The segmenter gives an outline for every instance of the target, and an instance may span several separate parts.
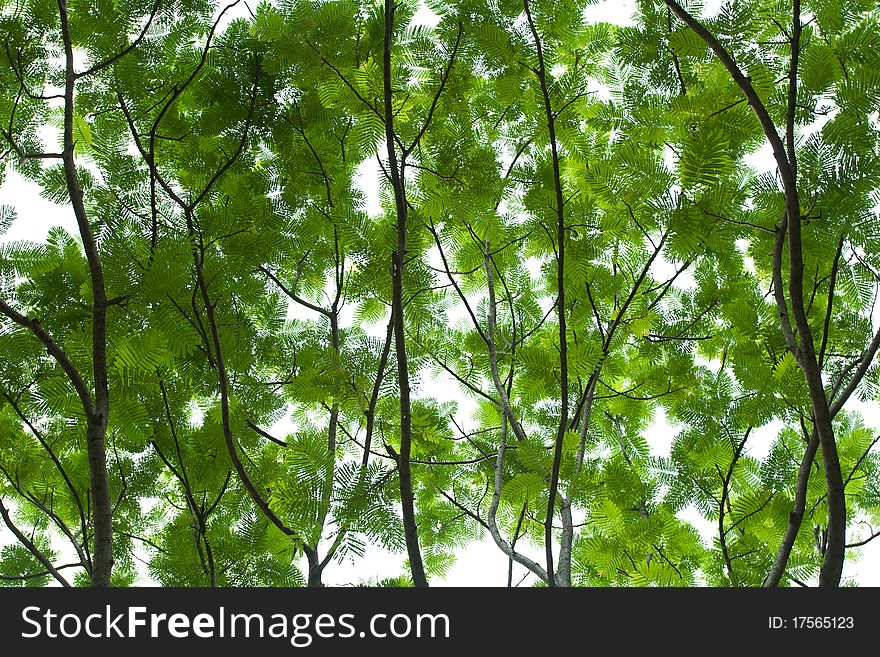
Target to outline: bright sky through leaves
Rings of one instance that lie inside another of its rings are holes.
[[[847,543],[865,540],[879,523],[877,374],[870,345],[878,326],[877,163],[875,9],[803,2],[796,99],[786,95],[791,52],[789,3],[580,2],[402,3],[389,25],[380,3],[352,1],[236,5],[225,14],[205,0],[186,9],[117,7],[114,20],[71,3],[69,34],[59,27],[56,5],[27,0],[21,19],[2,9],[12,49],[46,65],[25,67],[11,54],[0,62],[3,175],[0,202],[17,213],[0,238],[0,299],[10,308],[0,326],[0,492],[12,516],[0,533],[2,574],[17,576],[42,569],[41,552],[79,584],[88,583],[94,546],[76,531],[95,522],[81,503],[97,473],[84,448],[83,395],[63,362],[67,356],[97,400],[96,271],[107,290],[105,350],[111,416],[103,438],[113,519],[114,583],[302,585],[310,575],[328,585],[407,581],[407,551],[419,550],[432,585],[506,585],[512,551],[511,584],[536,584],[554,570],[560,585],[761,585],[777,553],[799,488],[805,493],[806,517],[786,559],[786,584],[818,581],[830,527],[826,452],[820,450],[804,478],[797,474],[816,413],[829,406],[844,487]],[[765,128],[774,121],[797,181],[803,244],[778,228],[786,192]],[[880,585],[880,547],[848,551],[842,581]],[[801,345],[810,329],[824,402],[811,395],[809,357],[787,346],[786,325]],[[149,30],[119,59],[121,35],[98,28],[110,20]],[[793,257],[803,257],[804,324],[788,281]],[[398,299],[394,265],[405,212],[406,255]],[[389,307],[403,306],[403,345],[391,338]],[[672,12],[691,8],[717,47]],[[413,483],[408,493],[400,454],[411,439]],[[762,123],[742,96],[751,92],[768,108]],[[10,530],[12,521],[36,533],[30,548]],[[404,368],[412,384],[412,401],[401,403]],[[93,252],[81,229],[84,216],[97,237]],[[84,190],[83,208],[70,203],[73,182]],[[61,358],[39,336],[40,326],[60,345]],[[65,40],[71,48],[73,77],[63,69]],[[75,96],[43,99],[64,88],[65,74]]]

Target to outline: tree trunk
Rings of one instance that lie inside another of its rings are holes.
[[[845,553],[846,513],[844,486],[829,405],[815,351],[815,345],[806,314],[803,296],[803,274],[804,268],[800,208],[794,147],[794,114],[797,98],[796,88],[801,25],[799,0],[793,0],[791,42],[792,58],[789,74],[788,107],[786,131],[787,146],[783,141],[761,98],[725,47],[693,16],[674,0],[664,0],[670,9],[705,41],[726,68],[753,110],[773,151],[785,194],[787,234],[789,245],[789,298],[799,345],[794,344],[784,295],[780,287],[781,276],[774,272],[774,290],[783,332],[805,378],[809,391],[813,424],[818,434],[826,480],[828,512],[828,539],[819,584],[822,588],[839,586]]]
[[[538,61],[537,75],[543,100],[552,158],[557,224],[556,239],[557,289],[556,309],[558,320],[559,352],[560,416],[555,443],[545,524],[545,555],[547,564],[548,584],[551,588],[557,585],[553,562],[553,521],[555,516],[564,438],[567,430],[569,407],[567,341],[564,280],[565,262],[565,240],[566,234],[564,212],[565,203],[561,180],[559,158],[555,128],[555,114],[552,108],[548,85],[546,79],[546,71],[541,38],[534,23],[528,0],[524,0],[524,10],[534,39]],[[570,563],[563,568],[570,571]],[[567,556],[570,560],[570,551]]]
[[[76,79],[72,38],[70,33],[66,0],[58,0],[58,4],[66,67],[65,75],[62,159],[66,185],[80,233],[90,274],[92,293],[92,352],[95,393],[93,413],[87,411],[87,446],[93,516],[95,549],[91,577],[93,587],[109,587],[113,562],[112,535],[112,504],[109,489],[105,440],[109,417],[109,391],[107,367],[107,346],[106,323],[107,302],[104,276],[100,256],[83,200],[83,194],[76,169],[74,133],[74,100]]]
[[[428,587],[419,544],[415,514],[411,470],[411,453],[412,433],[410,388],[403,308],[403,278],[407,244],[407,204],[405,192],[405,160],[399,164],[395,148],[394,115],[392,105],[392,82],[391,59],[395,5],[393,0],[385,0],[385,21],[383,67],[384,80],[385,126],[389,168],[394,191],[397,220],[397,246],[392,258],[392,312],[400,394],[400,450],[397,458],[405,539],[414,586]]]
[[[304,545],[304,551],[306,555],[308,568],[307,577],[307,586],[310,588],[320,588],[324,586],[322,581],[323,567],[318,557],[317,550]]]

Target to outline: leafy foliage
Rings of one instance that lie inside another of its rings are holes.
[[[56,227],[38,241],[4,240],[4,233],[30,220],[24,209],[0,205],[0,486],[6,526],[0,576],[3,585],[91,584],[96,573],[94,415],[82,399],[106,378],[110,411],[102,435],[111,512],[114,586],[153,580],[165,586],[319,586],[340,562],[369,563],[375,551],[403,555],[408,546],[401,515],[401,393],[392,333],[392,265],[401,201],[388,162],[386,120],[393,116],[393,149],[401,157],[407,214],[402,308],[413,391],[411,460],[416,527],[428,577],[441,582],[463,550],[478,540],[497,545],[499,561],[537,585],[632,586],[759,586],[771,571],[801,496],[803,507],[784,566],[783,585],[815,580],[825,559],[829,510],[825,463],[810,453],[815,407],[799,355],[790,349],[772,290],[789,286],[789,251],[777,250],[786,191],[778,167],[766,167],[767,135],[716,52],[660,0],[642,0],[627,27],[584,20],[585,1],[459,0],[429,3],[436,22],[426,25],[419,2],[397,2],[389,36],[384,4],[365,0],[302,0],[221,7],[202,0],[125,1],[110,5],[19,0],[0,4],[1,181],[34,181],[47,201],[75,209],[77,231]],[[880,287],[877,8],[868,1],[804,1],[794,104],[790,103],[792,3],[747,0],[725,3],[714,17],[684,5],[729,52],[794,152],[801,217],[805,311],[834,424],[852,553],[873,537],[880,514],[878,435],[861,403],[878,401],[874,304]],[[365,585],[410,586],[410,572],[401,557],[394,577],[361,576]],[[556,573],[538,553],[557,550]]]

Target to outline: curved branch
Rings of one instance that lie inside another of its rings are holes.
[[[70,583],[62,576],[58,570],[35,544],[15,526],[7,509],[0,497],[0,513],[6,526],[26,549],[45,567],[47,572],[53,576],[63,587],[71,588]]]
[[[82,78],[95,73],[115,63],[130,53],[140,44],[153,22],[160,8],[161,0],[156,0],[145,25],[139,34],[132,43],[117,54],[110,58],[93,66],[87,70],[75,74],[75,78]]]

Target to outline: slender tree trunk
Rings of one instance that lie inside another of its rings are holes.
[[[313,541],[314,548],[309,547],[305,548],[308,565],[308,587],[323,587],[322,577],[323,566],[319,560],[317,549],[323,535],[330,509],[335,477],[335,455],[336,451],[339,415],[339,405],[335,397],[330,410],[327,446],[329,459],[324,476],[323,488],[321,494],[321,508]],[[337,359],[339,355],[340,342],[338,320],[338,310],[335,304],[329,315],[331,330],[331,346]]]
[[[317,550],[304,545],[304,550],[307,560],[308,571],[307,574],[307,586],[310,588],[320,588],[324,586],[322,581],[323,565],[319,560]]]
[[[405,160],[398,163],[395,145],[392,78],[392,51],[395,5],[394,0],[385,0],[385,21],[383,63],[385,128],[389,168],[394,194],[397,219],[397,246],[392,257],[392,311],[400,400],[400,449],[397,457],[404,531],[413,582],[416,587],[427,587],[428,583],[423,564],[418,538],[411,470],[411,457],[412,435],[410,387],[403,308],[403,278],[407,247],[407,203],[405,189]]]
[[[112,544],[112,504],[109,491],[109,483],[107,474],[105,441],[106,423],[99,418],[90,419],[87,431],[87,446],[93,514],[94,536],[92,587],[109,587],[112,568],[114,562]]]
[[[538,563],[515,551],[513,544],[508,544],[501,535],[497,525],[496,516],[500,503],[502,488],[502,481],[504,458],[507,445],[508,423],[506,416],[502,414],[502,427],[500,444],[496,458],[493,482],[493,494],[487,516],[487,525],[490,533],[495,543],[510,560],[515,561],[528,569],[543,581],[549,584],[547,571]]]
[[[209,585],[212,589],[217,587],[217,579],[216,564],[211,546],[207,536],[207,530],[204,526],[202,529],[202,536],[205,546],[209,569]]]
[[[548,582],[547,571],[537,563],[514,550],[526,508],[523,507],[518,525],[510,545],[505,541],[501,534],[497,524],[496,516],[501,500],[504,459],[508,440],[508,426],[512,429],[517,440],[526,441],[526,436],[513,411],[509,396],[509,387],[504,385],[499,374],[495,337],[496,331],[497,308],[493,269],[489,242],[487,240],[484,255],[484,267],[487,279],[488,298],[487,319],[487,331],[485,335],[491,375],[500,399],[499,411],[502,418],[501,437],[495,464],[495,470],[493,480],[493,494],[487,516],[486,524],[495,543],[510,560],[508,579],[512,579],[512,564],[514,560],[524,566],[543,581]]]
[[[62,159],[66,184],[82,240],[89,269],[92,289],[92,353],[95,394],[93,412],[87,415],[87,447],[94,532],[94,554],[91,578],[93,587],[109,587],[113,562],[112,531],[112,505],[109,488],[106,451],[106,433],[109,417],[109,392],[107,366],[107,341],[106,324],[107,302],[103,270],[98,249],[84,203],[75,163],[74,110],[76,77],[72,39],[69,28],[66,0],[58,0],[58,4],[65,55],[65,75]]]
[[[800,209],[797,187],[797,164],[794,129],[797,106],[797,87],[802,26],[800,15],[800,0],[792,0],[791,61],[789,71],[788,104],[786,122],[786,146],[792,184],[786,185],[790,266],[789,293],[796,327],[800,341],[801,366],[807,381],[813,412],[813,421],[819,436],[825,472],[828,498],[828,540],[819,581],[819,587],[837,587],[841,579],[845,552],[846,512],[844,486],[828,399],[816,353],[814,339],[808,321],[803,296],[803,273],[804,269]]]
[[[846,512],[844,487],[830,409],[815,350],[815,345],[807,317],[803,297],[803,275],[804,267],[800,208],[794,147],[794,112],[797,100],[798,57],[801,31],[800,0],[792,0],[791,61],[789,72],[788,106],[785,143],[780,136],[761,98],[725,47],[693,16],[674,0],[664,0],[673,13],[706,42],[726,68],[753,110],[773,151],[783,185],[786,207],[786,223],[789,251],[789,299],[799,344],[794,343],[785,300],[781,289],[774,290],[783,332],[805,378],[809,392],[814,427],[818,434],[826,480],[828,513],[828,539],[819,584],[822,588],[839,586],[845,554]],[[781,276],[775,275],[774,287],[778,289]]]
[[[553,588],[557,583],[554,573],[553,554],[553,522],[555,515],[564,437],[567,430],[569,409],[567,346],[567,334],[565,308],[564,274],[565,268],[565,244],[566,234],[564,214],[565,203],[561,181],[559,159],[555,127],[555,114],[552,107],[547,81],[542,41],[534,22],[530,9],[529,0],[524,0],[524,9],[535,43],[538,62],[537,74],[542,94],[551,150],[556,204],[556,220],[557,301],[556,306],[558,321],[559,351],[560,416],[555,444],[545,524],[545,549],[548,579],[548,585]],[[566,572],[570,571],[570,563],[562,567]],[[565,558],[570,559],[570,550]]]
[[[571,587],[571,574],[572,554],[574,535],[574,528],[570,500],[560,494],[560,515],[562,522],[562,533],[560,542],[559,561],[558,569],[556,575],[556,585],[562,587]]]
[[[387,327],[385,339],[379,361],[372,391],[368,403],[368,407],[365,412],[366,418],[366,423],[364,445],[362,460],[361,477],[365,473],[365,469],[369,462],[373,433],[375,424],[375,413],[390,351],[390,347],[394,332],[394,319],[392,315],[389,319]]]
[[[819,446],[818,432],[814,428],[800,465],[794,503],[785,532],[773,564],[762,586],[769,587],[775,587],[780,584],[792,550],[801,526],[806,505],[807,487],[810,471]]]

